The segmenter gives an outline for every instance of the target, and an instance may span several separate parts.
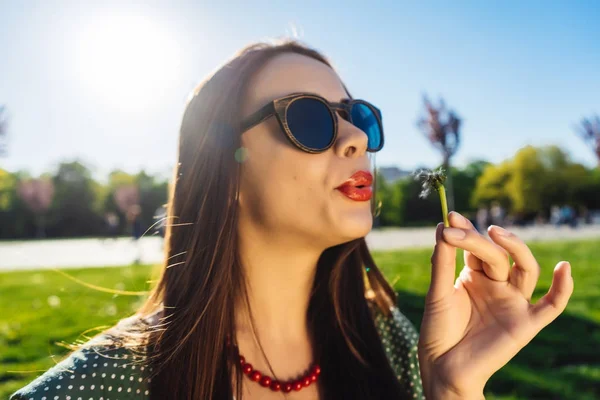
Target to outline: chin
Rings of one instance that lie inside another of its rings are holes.
[[[345,220],[340,226],[340,234],[345,238],[345,242],[353,240],[364,237],[372,230],[373,224],[373,220],[371,215],[369,212],[368,216],[362,217],[350,218]]]

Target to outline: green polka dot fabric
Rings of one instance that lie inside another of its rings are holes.
[[[149,398],[149,392],[147,388],[148,379],[146,376],[147,368],[144,364],[145,357],[126,354],[126,350],[122,349],[96,346],[75,351],[66,358],[11,396],[9,400],[47,400],[132,399],[144,399]]]
[[[391,317],[386,317],[380,312],[374,312],[374,318],[377,329],[381,337],[384,350],[407,397],[415,399],[425,399],[421,381],[418,359],[418,334],[413,324],[400,311],[396,306],[391,309]]]
[[[106,400],[149,399],[148,383],[151,381],[147,374],[153,370],[145,365],[145,357],[141,355],[133,355],[126,350],[107,346],[94,346],[92,342],[102,338],[92,339],[90,345],[76,351],[11,396],[9,400]],[[413,325],[395,306],[390,317],[385,317],[375,306],[374,319],[386,354],[407,396],[416,399],[424,399],[420,377],[417,355],[417,345],[418,335]]]

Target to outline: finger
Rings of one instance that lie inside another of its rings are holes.
[[[436,226],[436,244],[431,259],[431,280],[429,290],[427,295],[428,301],[432,302],[437,301],[453,293],[454,289],[454,281],[456,265],[456,249],[442,239],[442,232],[444,228],[443,222]]]
[[[501,227],[493,225],[488,230],[488,234],[493,241],[503,247],[511,256],[514,262],[509,274],[509,282],[518,288],[525,298],[530,300],[533,293],[540,274],[540,268],[536,259],[527,245],[522,240],[512,233]]]
[[[455,211],[451,211],[448,215],[448,218],[451,226],[460,228],[465,229],[471,229],[475,231],[476,231],[476,229],[469,219],[468,219],[459,213]]]
[[[484,237],[479,233],[470,229],[451,228],[444,228],[443,233],[443,239],[453,246],[460,248],[469,252],[482,261],[482,268],[486,275],[491,279],[504,282],[508,281],[510,269],[508,255],[503,248]]]
[[[459,213],[455,211],[451,211],[448,216],[450,224],[453,227],[465,229],[471,229],[477,232],[477,230],[471,222],[470,220],[463,216]],[[481,271],[483,268],[481,260],[479,259],[470,252],[464,249],[463,254],[464,264],[473,270],[477,270]]]
[[[549,324],[559,315],[563,312],[567,305],[569,299],[573,292],[574,284],[571,274],[571,268],[569,262],[559,262],[555,268],[553,274],[553,280],[550,288],[547,294],[542,297],[533,307],[531,311],[531,315],[534,323],[538,330],[540,330]]]

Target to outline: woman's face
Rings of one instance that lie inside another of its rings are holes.
[[[241,168],[240,206],[241,220],[277,240],[292,237],[297,244],[325,248],[365,236],[373,228],[370,201],[353,201],[336,189],[354,173],[360,170],[372,171],[367,151],[367,137],[365,133],[338,116],[338,134],[336,142],[325,152],[318,154],[307,153],[297,148],[288,141],[274,116],[242,134],[242,145],[247,151],[247,157]],[[309,92],[319,94],[332,103],[348,97],[337,74],[325,64],[309,57],[293,53],[277,55],[251,80],[249,94],[244,103],[242,118],[250,115],[273,99],[296,92]]]

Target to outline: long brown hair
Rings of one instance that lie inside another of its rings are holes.
[[[121,339],[129,334],[130,342],[143,344],[153,371],[150,389],[152,399],[223,399],[242,398],[242,375],[235,346],[227,346],[227,336],[235,343],[234,304],[239,295],[248,300],[238,250],[237,230],[239,177],[241,164],[240,111],[251,77],[268,61],[278,54],[292,52],[311,57],[331,67],[330,62],[318,52],[295,40],[286,39],[269,43],[257,43],[245,47],[197,87],[186,105],[179,138],[178,160],[170,188],[165,239],[165,258],[158,282],[136,315],[142,319],[160,312],[161,317],[143,336],[120,331]],[[395,294],[375,265],[363,237],[325,250],[319,259],[308,310],[309,330],[314,348],[314,356],[322,368],[319,384],[321,399],[395,399],[401,397],[398,382],[385,354],[371,315],[371,307],[378,306],[386,315],[396,300]],[[366,286],[370,286],[371,300],[366,299]],[[362,270],[369,267],[367,283]],[[234,373],[236,385],[232,387]]]

